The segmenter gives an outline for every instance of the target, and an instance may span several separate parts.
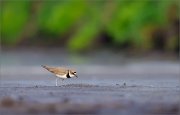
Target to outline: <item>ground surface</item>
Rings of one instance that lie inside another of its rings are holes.
[[[130,115],[135,114],[179,114],[180,112],[180,71],[179,62],[176,60],[135,60],[128,60],[121,56],[113,54],[108,57],[106,53],[91,56],[76,56],[72,57],[67,54],[62,55],[56,52],[49,51],[45,52],[39,51],[35,53],[32,51],[3,51],[1,57],[1,67],[0,98],[0,114],[5,114],[36,113],[87,113],[110,114],[126,114]],[[67,67],[75,68],[79,76],[78,80],[75,78],[64,80],[63,82],[59,79],[59,86],[55,87],[55,77],[39,66],[43,64],[56,66],[61,65],[66,65],[67,62]]]

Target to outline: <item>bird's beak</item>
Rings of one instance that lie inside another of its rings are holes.
[[[76,75],[74,76],[78,78],[79,77],[75,74],[73,75]]]

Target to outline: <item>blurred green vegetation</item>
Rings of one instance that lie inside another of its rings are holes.
[[[64,1],[66,0],[56,1],[4,1],[0,2],[1,6],[0,17],[1,19],[0,24],[1,26],[0,31],[2,35],[1,40],[3,46],[18,46],[22,44],[31,45],[38,45],[63,46],[67,47],[70,51],[84,51],[95,48],[101,46],[106,47],[107,41],[110,46],[118,48],[128,47],[128,48],[148,51],[146,50],[158,49],[159,47],[167,51],[172,51],[176,50],[179,45],[178,43],[179,37],[179,9],[178,0],[123,0],[111,1],[107,0],[101,1],[92,1],[72,0]]]
[[[17,37],[20,35],[23,28],[25,24],[26,22],[27,24],[28,15],[28,11],[29,7],[28,2],[8,2],[4,3],[1,3],[1,14],[2,12],[0,19],[1,17],[1,27],[2,39],[2,43],[8,44],[12,45],[17,43],[16,42],[21,38]]]

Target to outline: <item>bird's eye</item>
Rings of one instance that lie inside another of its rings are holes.
[[[76,72],[73,73],[76,74]]]

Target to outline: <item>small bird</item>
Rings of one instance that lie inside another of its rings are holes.
[[[56,82],[56,87],[57,85],[57,81],[59,77],[60,79],[61,77],[62,81],[67,78],[77,77],[78,78],[77,74],[76,76],[76,71],[70,69],[64,68],[55,67],[51,67],[43,65],[41,66],[46,69],[50,72],[54,74],[55,74],[56,78],[57,76]]]

